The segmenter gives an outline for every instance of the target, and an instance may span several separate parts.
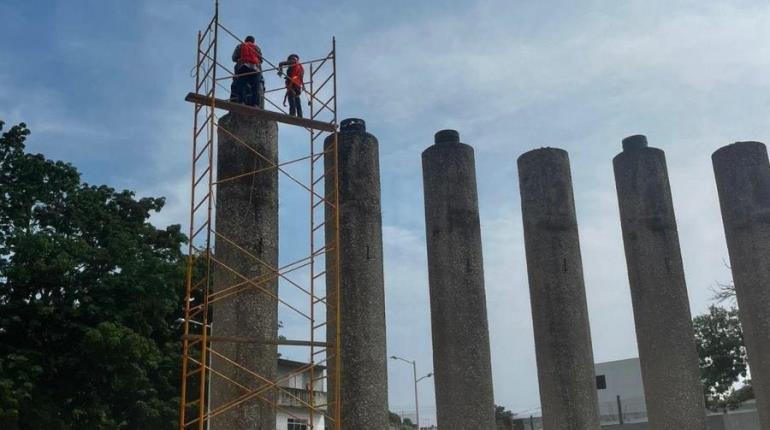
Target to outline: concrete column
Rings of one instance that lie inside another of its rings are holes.
[[[629,281],[631,291],[640,361],[650,427],[655,429],[706,430],[704,399],[677,230],[664,152],[660,149],[648,147],[645,136],[638,135],[623,139],[623,150],[613,161]]]
[[[518,160],[519,176],[526,252],[540,392],[544,430],[599,430],[598,405],[592,348],[569,160],[567,152],[557,148],[543,148],[524,153]]]
[[[435,134],[435,144],[425,150],[422,155],[432,328],[434,370],[438,426],[445,430],[464,430],[469,429],[490,430],[495,428],[493,390],[483,271],[482,250],[473,147],[460,143],[458,131],[442,130]]]
[[[739,142],[724,147],[715,152],[712,157],[728,249],[739,309],[739,315],[743,329],[755,396],[762,430],[770,430],[770,166],[765,145],[758,142]]]
[[[376,137],[366,132],[365,121],[358,119],[342,120],[338,140],[338,162],[340,233],[340,254],[341,362],[342,375],[341,386],[342,407],[342,429],[387,429],[389,420],[388,405],[386,339],[382,233],[378,144]],[[336,284],[334,251],[327,254],[327,290],[332,291]],[[327,205],[326,220],[326,236],[328,242],[334,233],[332,212]],[[334,392],[334,371],[336,360],[329,362],[329,394]],[[332,175],[327,175],[325,186],[327,195],[332,196],[335,184]],[[335,339],[337,327],[331,322],[327,327],[327,339]],[[333,157],[325,157],[326,172],[334,168]],[[326,314],[333,317],[335,301],[331,300]],[[329,137],[324,145],[328,148],[333,137]]]
[[[213,336],[244,338],[249,342],[213,341],[215,350],[246,368],[271,380],[275,379],[277,363],[277,347],[274,343],[277,337],[277,301],[266,293],[277,294],[277,280],[273,278],[274,271],[238,248],[242,248],[274,268],[278,266],[278,172],[274,169],[219,184],[216,190],[216,231],[225,238],[215,237],[215,257],[231,268],[241,276],[219,265],[213,264],[214,290],[219,291],[239,283],[252,288],[213,304]],[[218,141],[217,180],[223,179],[271,166],[269,162],[253,153],[256,151],[274,164],[278,161],[277,126],[275,122],[258,120],[243,114],[228,114],[219,119]],[[211,430],[249,429],[272,430],[277,426],[274,408],[264,400],[252,399],[211,420]],[[246,392],[224,379],[212,374],[211,385],[211,405],[212,409],[238,398]],[[264,386],[264,382],[245,371],[214,356],[211,364],[215,370],[244,386],[253,389]],[[276,395],[270,390],[263,396],[274,401]],[[251,284],[242,277],[253,280]]]

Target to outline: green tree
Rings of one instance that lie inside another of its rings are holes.
[[[514,422],[515,414],[503,406],[495,405],[495,412],[496,426],[498,430],[513,430],[514,426]]]
[[[401,427],[400,426],[402,423],[401,417],[397,414],[391,411],[389,411],[389,424]]]
[[[85,184],[73,165],[25,152],[25,141],[30,132],[22,122],[0,136],[0,429],[92,430],[113,429],[172,429],[176,426],[180,355],[180,327],[175,321],[180,315],[184,265],[181,247],[185,240],[178,225],[157,229],[148,222],[149,216],[163,207],[164,198],[136,198],[132,192]]]
[[[734,391],[732,384],[747,376],[747,359],[745,346],[737,308],[733,307],[729,309],[711,305],[708,313],[694,317],[693,323],[704,391],[708,408],[718,409],[726,406]]]

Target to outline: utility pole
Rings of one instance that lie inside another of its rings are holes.
[[[400,357],[394,356],[389,357],[395,360],[400,360],[407,363],[412,365],[413,369],[415,402],[416,414],[415,418],[416,420],[417,430],[421,429],[420,428],[419,409],[418,388],[418,382],[422,380],[433,376],[433,373],[428,373],[427,375],[423,376],[418,379],[417,377],[416,364],[416,360],[408,360]]]
[[[412,363],[413,367],[414,385],[415,403],[416,411],[416,418],[417,430],[420,430],[419,409],[418,391],[417,382],[416,363],[413,359]]]

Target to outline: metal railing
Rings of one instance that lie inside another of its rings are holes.
[[[305,389],[289,388],[284,388],[280,392],[277,401],[277,405],[285,407],[305,407],[305,404],[311,404],[319,405],[319,409],[325,410],[326,408],[321,405],[325,405],[327,399],[326,392],[322,391],[313,391],[311,400],[311,392]]]

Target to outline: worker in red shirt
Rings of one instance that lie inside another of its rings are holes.
[[[286,93],[284,99],[284,107],[288,98],[290,111],[290,115],[303,118],[300,95],[305,88],[304,81],[304,70],[297,54],[290,54],[286,61],[279,62],[279,68],[278,72],[279,76],[284,76],[286,88]],[[283,73],[283,67],[287,67],[285,76]]]
[[[244,42],[238,45],[235,49],[232,55],[232,60],[236,63],[235,72],[235,90],[237,97],[237,102],[253,106],[258,106],[263,107],[262,96],[262,84],[263,80],[261,70],[262,57],[260,48],[255,44],[255,40],[253,36],[247,36]]]

